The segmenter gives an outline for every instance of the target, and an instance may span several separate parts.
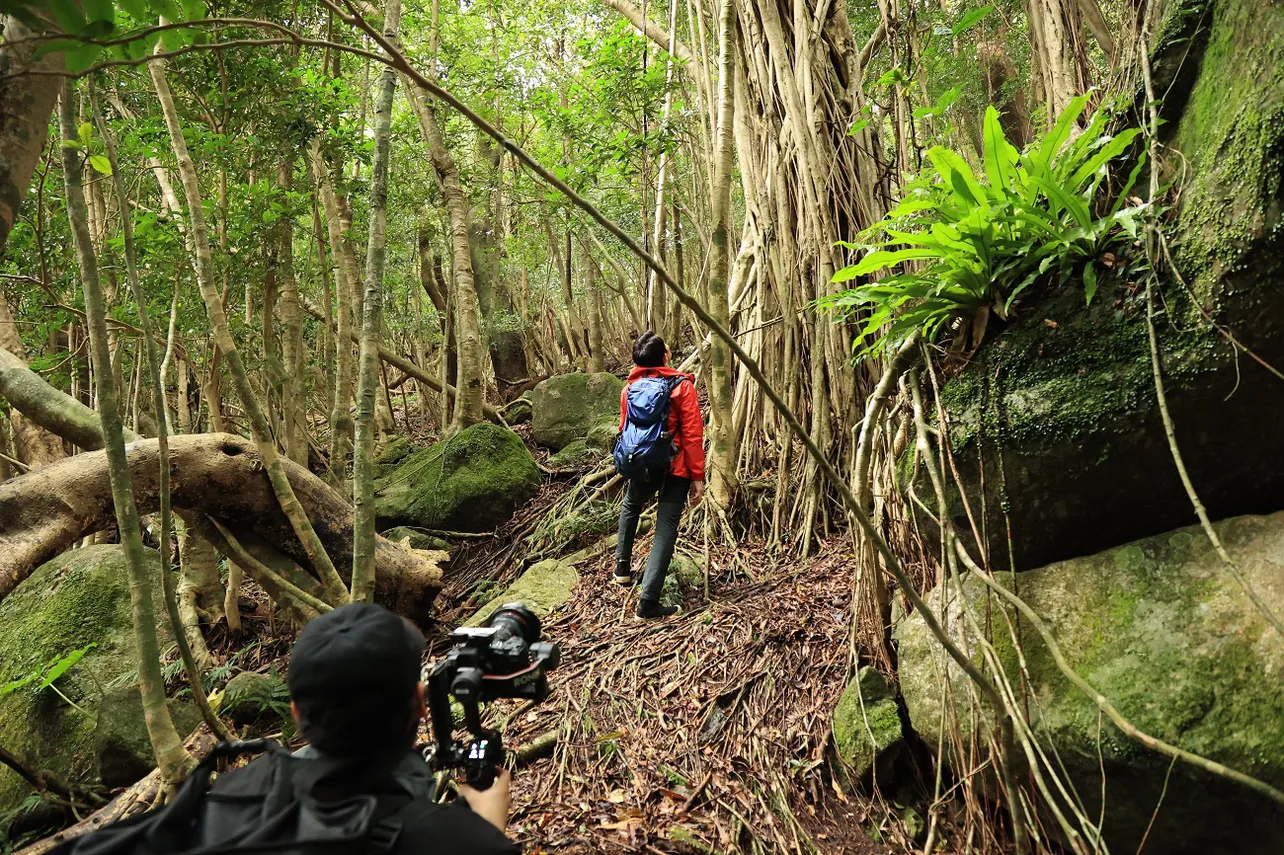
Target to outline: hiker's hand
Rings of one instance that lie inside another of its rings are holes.
[[[693,507],[699,504],[702,500],[704,493],[704,481],[693,481],[690,496],[690,505]]]
[[[460,791],[473,811],[492,824],[502,832],[506,830],[511,804],[511,773],[506,769],[500,769],[491,786],[485,790],[477,790],[464,784],[460,784]]]

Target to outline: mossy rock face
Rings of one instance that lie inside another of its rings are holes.
[[[1284,457],[1284,402],[1279,380],[1251,358],[1239,354],[1202,319],[1201,305],[1253,352],[1277,367],[1284,363],[1284,213],[1284,23],[1278,4],[1235,0],[1175,0],[1167,4],[1154,49],[1157,89],[1164,93],[1165,143],[1175,151],[1162,166],[1163,179],[1183,179],[1181,208],[1166,233],[1176,265],[1198,300],[1196,304],[1166,266],[1161,270],[1163,299],[1157,322],[1168,401],[1186,467],[1213,519],[1284,508],[1284,467],[1264,464]],[[941,398],[950,418],[950,438],[973,518],[988,532],[991,566],[1008,568],[1007,527],[1010,521],[1017,569],[1025,570],[1173,529],[1192,522],[1191,506],[1174,466],[1157,405],[1149,349],[1144,296],[1105,276],[1088,309],[1078,282],[1068,283],[985,345],[964,372],[945,383]],[[902,458],[902,481],[913,479],[920,499],[935,496],[924,472],[908,472],[912,449]],[[961,532],[971,529],[961,497],[953,492],[948,510]]]
[[[507,521],[519,507],[532,497],[541,483],[540,473],[534,459],[518,435],[505,427],[484,423],[466,428],[453,437],[408,456],[393,472],[375,481],[376,511],[380,527],[405,525],[446,530],[476,532],[490,530]]]
[[[619,419],[618,412],[597,419],[590,428],[585,438],[585,442],[588,447],[602,453],[610,452],[613,448],[619,432]]]
[[[1277,787],[1284,787],[1284,640],[1255,608],[1197,526],[1020,574],[1019,594],[1044,620],[1071,666],[1140,730]],[[1032,682],[1028,690],[1031,724],[1042,741],[1055,747],[1091,817],[1099,814],[1102,764],[1106,774],[1106,839],[1112,851],[1136,851],[1164,788],[1171,761],[1128,738],[1100,715],[1097,706],[1064,677],[1028,620],[998,614],[1007,605],[970,575],[962,584],[968,608],[981,626],[989,611],[995,646],[1014,685],[1018,682],[1018,661],[1005,625],[1020,625],[1020,640]],[[1176,764],[1147,846],[1164,853],[1276,853],[1284,851],[1284,809],[1243,786]],[[947,673],[955,704],[967,704],[969,682],[915,613],[897,627],[900,685],[912,724],[932,749],[946,708],[941,675]],[[1284,512],[1265,517],[1240,517],[1217,524],[1218,533],[1243,576],[1276,615],[1284,613]],[[926,598],[946,627],[962,627],[961,603],[954,595],[943,608],[940,589]],[[969,707],[961,706],[957,714],[965,738],[974,725]],[[1000,583],[1011,586],[1012,574],[999,574]],[[960,646],[977,649],[970,635]]]
[[[676,551],[669,566],[669,575],[677,580],[678,584],[685,590],[698,590],[703,591],[705,576],[705,571],[703,566],[700,562],[689,555]]]
[[[141,695],[136,685],[110,692],[103,698],[99,706],[96,726],[93,739],[96,768],[102,784],[109,788],[127,787],[145,776],[155,767],[155,757],[146,726]],[[171,718],[181,738],[189,736],[202,722],[201,714],[194,704],[177,700],[170,700],[168,705]]]
[[[570,468],[586,464],[601,457],[600,451],[589,448],[585,440],[579,439],[568,444],[550,458],[549,465],[555,469]]]
[[[384,445],[376,457],[376,477],[382,477],[390,473],[409,456],[420,450],[420,446],[405,437],[395,437]]]
[[[100,545],[70,550],[40,567],[0,603],[0,684],[19,679],[82,647],[96,645],[54,685],[86,712],[77,711],[50,689],[35,692],[31,685],[0,698],[0,745],[38,766],[71,781],[97,786],[94,735],[99,705],[106,692],[136,684],[138,668],[124,552],[119,545]],[[6,767],[0,767],[0,814],[16,806],[32,792],[30,785]],[[155,552],[147,550],[148,568],[153,576],[156,605],[160,610],[159,560]],[[168,636],[168,622],[158,613],[157,624],[163,643]]]
[[[538,444],[558,451],[578,439],[585,439],[594,425],[613,417],[618,423],[621,391],[624,385],[623,381],[611,374],[603,372],[590,375],[578,372],[548,378],[536,386],[533,395],[533,437]]]
[[[574,567],[554,559],[548,559],[531,566],[510,586],[480,609],[462,625],[469,627],[481,626],[498,607],[511,602],[522,602],[542,619],[556,608],[569,600],[580,576]]]
[[[276,673],[264,674],[244,671],[231,678],[219,698],[218,711],[220,715],[229,716],[238,725],[261,723],[275,719],[284,723],[290,718],[288,689],[284,680]]]
[[[895,692],[883,675],[869,666],[861,669],[857,678],[846,687],[834,711],[833,720],[833,735],[839,756],[852,767],[856,776],[861,779],[875,769],[876,764],[882,769],[888,768],[890,757],[901,743],[904,734]]]
[[[385,538],[394,542],[407,542],[412,549],[425,550],[437,550],[449,553],[455,548],[450,542],[443,538],[428,534],[411,527],[399,526],[384,531],[380,534]]]

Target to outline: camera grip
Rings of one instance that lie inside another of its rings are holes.
[[[465,767],[465,784],[479,791],[486,790],[493,784],[498,769],[502,768],[506,754],[499,732],[492,731],[486,735],[473,740],[469,746]]]

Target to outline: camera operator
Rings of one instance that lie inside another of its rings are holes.
[[[493,784],[483,792],[461,785],[463,798],[445,807],[432,802],[433,776],[425,761],[412,750],[420,722],[428,715],[420,663],[426,640],[413,625],[378,605],[353,602],[321,616],[304,627],[293,648],[287,680],[295,719],[310,744],[294,756],[304,761],[296,778],[318,802],[338,802],[355,796],[372,795],[377,798],[376,820],[392,819],[399,828],[391,853],[427,852],[466,855],[509,855],[519,850],[504,834],[510,807],[510,776],[506,770],[497,774]],[[220,778],[210,795],[237,793],[249,784],[258,761]]]

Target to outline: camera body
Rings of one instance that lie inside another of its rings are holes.
[[[495,610],[482,627],[454,629],[449,638],[455,645],[428,673],[427,688],[435,745],[427,760],[434,769],[463,768],[466,782],[476,789],[487,789],[493,782],[495,770],[503,764],[505,755],[500,733],[482,728],[479,704],[501,698],[516,698],[539,701],[548,696],[547,671],[557,668],[561,655],[556,644],[540,641],[541,629],[538,617],[522,603],[508,603]],[[464,722],[473,737],[466,745],[455,741],[450,696],[454,696],[464,710]]]

